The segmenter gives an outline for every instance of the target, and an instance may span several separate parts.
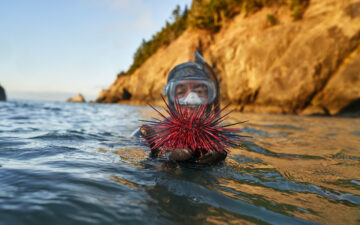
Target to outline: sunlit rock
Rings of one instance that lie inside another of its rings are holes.
[[[331,115],[338,114],[360,112],[360,51],[356,50],[351,56],[350,55],[336,73],[333,74],[330,78],[324,89],[317,94],[313,99],[312,103],[319,105],[327,109]]]
[[[67,102],[86,102],[85,99],[82,94],[79,93],[76,97],[71,98],[67,99]]]

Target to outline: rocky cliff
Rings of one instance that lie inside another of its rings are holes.
[[[291,12],[288,7],[280,6],[275,6],[264,8],[256,13],[248,16],[240,14],[225,22],[220,31],[213,33],[204,30],[188,29],[168,46],[160,49],[132,74],[118,77],[110,87],[100,93],[97,102],[116,103],[140,103],[151,102],[156,104],[159,100],[161,91],[166,82],[166,76],[173,67],[180,63],[192,60],[194,51],[199,49],[214,68],[219,78],[221,86],[221,99],[225,102],[230,102],[240,111],[316,114],[336,114],[348,112],[360,111],[360,0],[311,0],[301,20],[294,21],[291,16]]]
[[[5,90],[0,84],[0,101],[6,101],[6,95]]]

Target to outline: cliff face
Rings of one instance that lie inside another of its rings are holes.
[[[305,13],[300,21],[292,21],[291,13],[287,7],[279,7],[265,8],[250,16],[239,15],[227,22],[220,31],[215,34],[209,32],[189,29],[167,47],[160,49],[139,68],[133,74],[117,78],[110,88],[101,92],[97,101],[111,103],[120,102],[141,103],[158,101],[168,73],[176,64],[193,60],[193,52],[197,49],[201,49],[205,59],[213,66],[219,78],[221,86],[221,97],[223,101],[230,102],[242,111],[253,111],[286,113],[323,114],[335,114],[359,110],[360,92],[360,0],[311,0]],[[268,19],[268,15],[274,15],[278,24],[272,25]]]

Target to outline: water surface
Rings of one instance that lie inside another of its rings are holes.
[[[360,224],[360,118],[308,117],[233,113],[227,122],[250,121],[239,126],[248,137],[242,147],[232,149],[225,162],[215,166],[198,166],[191,164],[178,164],[169,162],[165,159],[152,159],[148,157],[149,148],[129,136],[141,123],[139,119],[149,119],[154,113],[147,107],[118,105],[61,103],[14,100],[0,103],[0,224],[25,224],[29,225],[48,224],[319,224]]]

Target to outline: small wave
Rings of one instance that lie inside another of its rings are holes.
[[[71,147],[65,146],[50,146],[31,148],[24,148],[20,151],[14,151],[12,152],[12,156],[9,156],[9,158],[15,158],[21,160],[26,160],[43,157],[45,161],[46,160],[51,157],[54,156],[63,154],[67,154],[74,151],[79,151],[79,149]]]
[[[290,125],[282,124],[271,124],[269,125],[261,125],[259,126],[265,127],[279,129],[283,129],[298,130],[305,130],[305,128],[301,127],[294,126]]]
[[[14,120],[28,120],[31,118],[27,116],[13,116],[15,117],[11,117],[7,119]]]
[[[55,112],[60,111],[63,109],[56,107],[44,107],[43,109],[51,111],[57,111]]]
[[[0,142],[0,148],[12,147],[10,148],[18,147],[22,145],[25,145],[29,143],[18,138],[12,137],[1,137]],[[5,149],[1,149],[3,150]]]
[[[324,159],[324,157],[313,155],[305,155],[295,154],[279,153],[273,152],[258,145],[252,142],[243,142],[244,149],[250,151],[252,151],[263,154],[264,155],[277,157],[294,158],[313,159],[318,159],[316,160]]]
[[[56,132],[50,132],[44,135],[41,135],[33,137],[31,139],[50,140],[55,140],[53,141],[60,140],[72,140],[83,141],[87,139],[85,134],[78,132],[70,131],[72,132],[65,132],[65,133],[54,131]]]

